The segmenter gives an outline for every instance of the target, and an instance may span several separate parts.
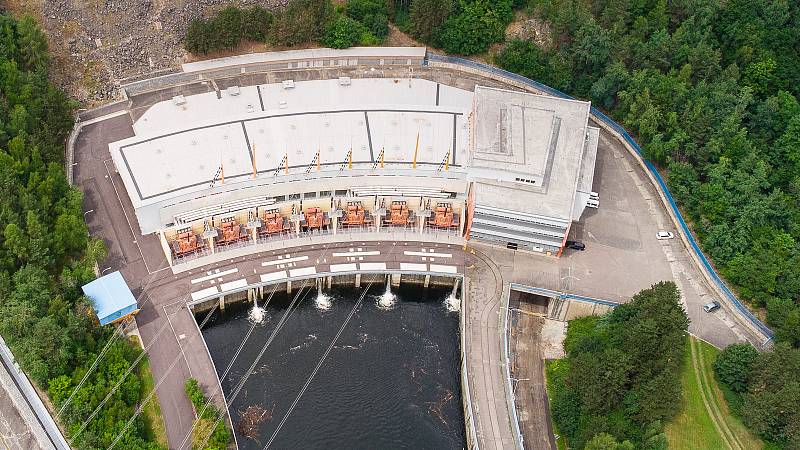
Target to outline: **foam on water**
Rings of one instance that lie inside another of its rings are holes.
[[[255,299],[253,308],[249,311],[248,318],[251,322],[261,324],[264,322],[265,310],[263,307],[259,307],[257,303],[257,299]]]
[[[445,308],[450,312],[456,312],[460,311],[461,306],[461,302],[457,295],[459,283],[458,279],[457,279],[449,296],[445,299],[444,304]]]
[[[317,292],[317,296],[315,299],[315,303],[316,307],[320,310],[325,311],[331,308],[331,300],[329,296],[323,293],[320,288]]]
[[[391,309],[395,305],[396,301],[396,297],[391,291],[391,284],[387,278],[386,288],[384,292],[378,299],[377,304],[379,308],[384,309]]]

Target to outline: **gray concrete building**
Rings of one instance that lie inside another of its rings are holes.
[[[471,148],[469,164],[471,178],[474,182],[474,203],[469,231],[470,238],[485,240],[513,248],[522,248],[541,252],[558,253],[564,245],[571,223],[580,219],[591,191],[599,133],[599,129],[588,126],[590,103],[478,86],[475,91],[474,128],[474,144]]]

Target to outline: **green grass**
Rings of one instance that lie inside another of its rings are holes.
[[[551,404],[554,394],[554,388],[551,377],[548,376],[549,373],[552,373],[553,367],[551,366],[559,360],[546,360],[545,363],[546,370],[545,371],[545,378],[548,400]],[[556,439],[556,442],[558,450],[568,450],[568,448],[566,437],[559,432],[557,425],[551,415],[551,422]]]
[[[157,396],[154,394],[142,411],[142,415],[145,426],[145,435],[147,440],[156,442],[164,448],[168,448],[168,443],[166,431]],[[142,381],[142,401],[154,390],[154,383],[148,359],[144,358],[137,368],[137,373]]]
[[[723,449],[729,448],[723,436],[715,425],[711,415],[703,399],[704,392],[711,408],[716,407],[722,422],[720,426],[723,430],[727,427],[744,450],[759,450],[763,448],[763,443],[748,431],[741,421],[731,414],[727,403],[713,372],[713,362],[720,351],[708,344],[691,337],[686,342],[686,352],[682,380],[683,394],[681,411],[667,426],[665,430],[669,443],[670,449],[675,450],[706,448]],[[695,343],[696,363],[692,355],[692,339]],[[694,370],[697,364],[700,376],[700,384]]]

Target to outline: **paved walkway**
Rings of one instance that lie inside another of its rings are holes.
[[[509,341],[511,348],[511,373],[517,411],[525,449],[530,450],[557,450],[552,426],[544,373],[544,361],[540,347],[542,328],[545,318],[531,315],[530,303],[522,302],[519,306],[519,311],[513,312],[510,326],[511,334]]]
[[[468,261],[467,269],[468,283],[465,321],[467,369],[477,434],[480,449],[516,449],[516,444],[512,430],[511,415],[508,408],[503,360],[502,297],[506,283],[499,267],[480,252],[476,252]]]

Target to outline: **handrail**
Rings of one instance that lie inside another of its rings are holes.
[[[467,282],[466,277],[462,280],[461,287],[461,306],[459,309],[459,322],[461,370],[462,396],[464,400],[465,424],[468,437],[467,446],[468,450],[480,450],[480,443],[478,439],[470,390],[469,381],[468,359],[466,356],[467,349],[466,338],[466,326],[468,302],[466,300],[467,291],[466,286]]]
[[[701,250],[699,245],[689,229],[674,199],[668,189],[665,182],[656,168],[650,161],[646,160],[640,147],[624,128],[595,107],[591,107],[591,115],[597,120],[603,123],[618,133],[639,156],[669,203],[672,213],[677,220],[687,241],[698,259],[714,282],[740,313],[744,315],[752,325],[769,338],[767,342],[774,337],[774,332],[750,312],[736,297],[719,275]],[[565,99],[574,99],[574,98],[556,89],[514,73],[474,61],[456,57],[437,55],[428,52],[426,61],[434,61],[470,67],[480,71],[487,72],[520,82],[546,94]]]
[[[504,311],[502,315],[503,317],[503,351],[505,378],[506,398],[511,415],[512,426],[516,439],[516,443],[519,450],[524,450],[524,440],[519,425],[519,420],[516,409],[516,401],[510,369],[509,344],[509,340],[510,326],[509,322],[510,314],[510,306],[509,308],[511,287],[510,283],[503,293],[504,302],[501,298],[501,307]]]

